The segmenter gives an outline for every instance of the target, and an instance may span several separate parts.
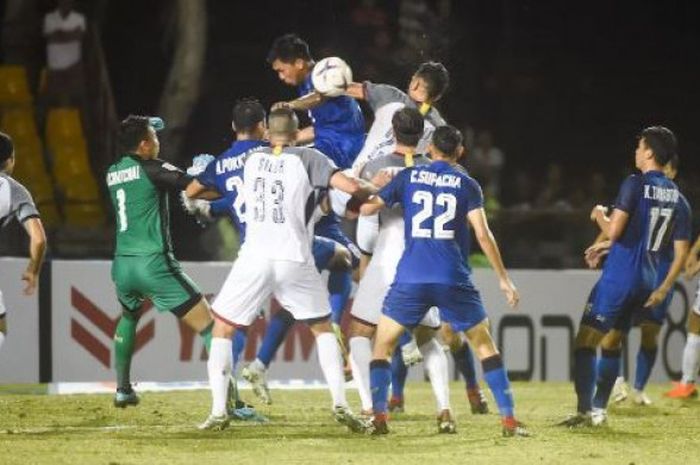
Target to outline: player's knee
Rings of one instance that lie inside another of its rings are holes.
[[[481,360],[492,356],[498,354],[498,350],[488,329],[488,323],[482,322],[477,325],[466,332],[466,335],[470,345],[477,357]]]
[[[700,335],[700,316],[692,309],[688,317],[688,322],[687,326],[688,332],[693,334]]]
[[[604,336],[602,332],[592,327],[582,324],[579,328],[575,341],[575,348],[589,348],[596,349],[603,337]]]
[[[3,333],[5,336],[7,333],[7,325],[5,315],[1,315],[0,318],[0,333]]]
[[[622,346],[622,342],[624,337],[621,331],[615,330],[611,330],[601,339],[600,345],[603,350],[614,351],[620,350]]]
[[[350,326],[349,331],[349,337],[365,337],[371,339],[374,335],[376,328],[373,326],[358,320],[355,318],[351,318]]]
[[[655,349],[658,345],[658,337],[660,330],[660,325],[652,323],[646,323],[641,325],[641,346],[645,349]]]
[[[212,329],[212,337],[217,338],[224,338],[228,339],[232,338],[235,332],[236,328],[232,325],[220,319],[216,318],[215,317]]]
[[[416,342],[419,347],[431,340],[435,337],[436,331],[435,329],[429,327],[418,325],[414,331],[414,335],[416,339]]]

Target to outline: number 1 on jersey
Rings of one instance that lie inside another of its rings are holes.
[[[123,188],[116,191],[116,197],[118,206],[117,210],[119,219],[119,232],[123,232],[127,230],[128,226],[126,211],[126,194]]]

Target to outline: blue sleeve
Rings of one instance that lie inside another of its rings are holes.
[[[228,198],[225,196],[210,202],[210,211],[211,215],[216,217],[228,215],[231,203]]]
[[[484,204],[484,199],[482,190],[480,186],[477,181],[471,178],[466,178],[465,176],[466,181],[465,186],[465,191],[467,199],[467,214],[471,211],[476,209],[483,208]]]
[[[642,180],[641,176],[633,175],[627,178],[623,183],[614,204],[615,209],[618,209],[626,212],[630,214],[635,210],[641,196],[641,192]]]
[[[413,169],[407,168],[398,173],[391,181],[390,183],[380,190],[378,194],[382,199],[386,205],[390,207],[398,203],[401,203],[408,174]]]
[[[677,209],[677,215],[673,235],[673,241],[685,241],[683,240],[691,241],[692,215],[689,204],[685,198],[681,195]]]
[[[218,190],[217,184],[216,169],[216,161],[212,161],[214,162],[209,163],[203,172],[195,178],[203,185],[209,188]]]

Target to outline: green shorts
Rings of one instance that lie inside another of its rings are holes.
[[[113,261],[111,273],[116,289],[118,300],[126,310],[134,312],[139,310],[145,299],[150,299],[159,312],[169,311],[180,317],[192,308],[202,297],[201,292],[191,279],[183,272],[180,265],[171,254],[154,254],[145,256],[116,256]]]

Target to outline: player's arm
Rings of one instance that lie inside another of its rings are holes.
[[[358,100],[365,100],[366,98],[365,89],[363,84],[354,82],[347,85],[345,92],[346,95]]]
[[[315,133],[313,124],[302,129],[297,132],[296,143],[299,145],[303,145],[308,144],[314,141],[315,137]]]
[[[318,106],[324,102],[325,98],[322,94],[316,91],[313,91],[305,95],[294,100],[286,102],[279,102],[273,105],[272,110],[283,107],[290,108],[294,110],[301,111],[309,110]]]
[[[606,208],[598,204],[591,212],[591,220],[597,224],[603,235],[613,242],[619,239],[622,235],[629,219],[629,215],[626,211],[616,208],[613,210],[612,215],[608,216],[606,214]]]
[[[360,214],[363,216],[370,216],[375,214],[379,212],[386,205],[383,199],[379,196],[373,196],[360,206]]]
[[[685,263],[685,276],[689,279],[696,275],[700,269],[700,261],[698,260],[698,256],[700,253],[700,235],[699,235],[690,250]]]
[[[22,223],[24,228],[28,234],[30,239],[29,248],[29,261],[26,269],[22,275],[22,280],[26,282],[24,292],[27,296],[33,294],[38,282],[38,277],[44,260],[47,243],[45,231],[42,222],[38,216],[34,216],[27,219]]]
[[[510,278],[504,265],[498,245],[489,227],[484,208],[483,207],[470,210],[467,215],[467,219],[473,230],[477,240],[482,250],[486,256],[499,279],[499,285],[501,289],[505,294],[509,305],[513,307],[517,306],[520,298],[517,289]]]
[[[653,291],[644,305],[647,308],[659,305],[665,298],[668,293],[673,287],[675,282],[682,270],[686,260],[690,246],[689,240],[674,240],[674,258],[670,268],[662,284]]]
[[[366,201],[369,197],[377,192],[377,188],[373,185],[356,178],[347,175],[341,171],[337,171],[330,177],[329,186],[347,193],[353,197],[348,202],[347,208],[352,211],[356,211],[360,204]]]
[[[196,178],[190,182],[184,190],[186,197],[190,199],[216,200],[222,197],[220,193],[216,190],[209,187],[203,184]]]

